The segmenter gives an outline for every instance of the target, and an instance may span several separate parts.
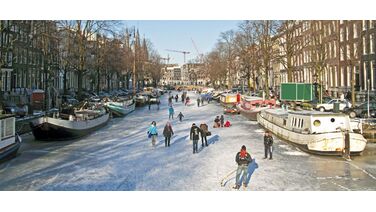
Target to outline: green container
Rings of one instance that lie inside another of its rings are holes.
[[[340,103],[339,102],[335,102],[334,104],[333,102],[333,112],[335,113],[339,113],[340,109]]]
[[[280,92],[280,96],[282,101],[294,101],[307,102],[312,101],[314,97],[314,93],[313,84],[309,83],[282,83],[281,86]]]

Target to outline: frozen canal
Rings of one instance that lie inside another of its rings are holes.
[[[230,190],[234,183],[234,173],[230,176],[224,187],[220,186],[221,179],[228,173],[236,168],[235,156],[240,147],[244,144],[256,162],[251,165],[254,170],[247,190],[376,190],[376,144],[368,144],[363,156],[353,158],[350,163],[338,157],[324,157],[307,154],[282,141],[275,139],[273,160],[263,160],[263,130],[254,122],[248,121],[240,115],[224,117],[233,123],[231,128],[212,129],[213,121],[216,115],[222,114],[222,108],[216,103],[207,104],[198,108],[196,104],[196,99],[194,93],[188,93],[195,104],[191,106],[185,106],[180,102],[174,104],[176,114],[182,110],[185,117],[182,124],[175,119],[171,123],[175,133],[170,148],[164,148],[163,128],[168,120],[167,103],[167,94],[163,95],[160,111],[153,105],[150,112],[147,107],[137,108],[135,112],[123,118],[112,119],[108,125],[86,137],[74,141],[56,142],[46,142],[34,141],[32,135],[24,136],[24,142],[19,152],[18,157],[0,164],[0,190],[185,190]],[[209,137],[209,146],[202,149],[199,141],[199,154],[192,154],[192,145],[189,139],[189,131],[192,123],[199,124],[203,122],[207,123],[213,135]],[[150,141],[147,137],[147,128],[154,119],[157,123],[159,135],[157,147],[153,148]]]

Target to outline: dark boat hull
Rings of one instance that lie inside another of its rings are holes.
[[[106,114],[96,119],[102,118],[104,120],[98,120],[98,122],[94,123],[87,127],[79,128],[73,127],[69,127],[61,125],[47,121],[44,121],[41,123],[30,122],[33,134],[35,139],[45,141],[53,141],[70,140],[79,138],[85,136],[98,129],[104,126],[108,123],[109,119],[109,114]],[[83,124],[89,121],[81,121]],[[89,120],[92,121],[97,121],[95,120]]]
[[[21,145],[21,141],[19,140],[17,136],[16,137],[16,142],[13,144],[6,147],[1,150],[0,151],[0,161],[2,161],[6,159],[16,155],[17,152]]]

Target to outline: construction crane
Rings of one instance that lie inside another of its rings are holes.
[[[166,51],[175,52],[182,53],[184,56],[184,64],[185,62],[186,54],[190,54],[191,53],[187,51],[183,51],[175,50],[165,49]]]
[[[168,54],[167,58],[160,57],[161,60],[167,61],[166,65],[167,64],[169,64],[170,59],[173,59],[169,57],[169,56]]]
[[[191,37],[191,40],[195,49],[197,53],[198,59],[200,63],[203,63],[203,54],[199,52],[199,51],[193,39]]]

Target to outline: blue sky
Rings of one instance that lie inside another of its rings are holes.
[[[125,25],[129,27],[134,26],[138,27],[141,36],[144,36],[152,42],[154,47],[162,57],[170,56],[170,63],[174,63],[183,64],[184,59],[183,54],[165,51],[167,49],[186,51],[191,53],[186,55],[186,63],[189,59],[193,59],[197,57],[197,52],[194,47],[191,38],[193,39],[200,53],[206,53],[212,50],[221,32],[233,29],[237,29],[238,25],[241,21],[237,21],[233,20],[229,21],[187,21],[181,21],[165,20],[157,21],[124,21]]]

